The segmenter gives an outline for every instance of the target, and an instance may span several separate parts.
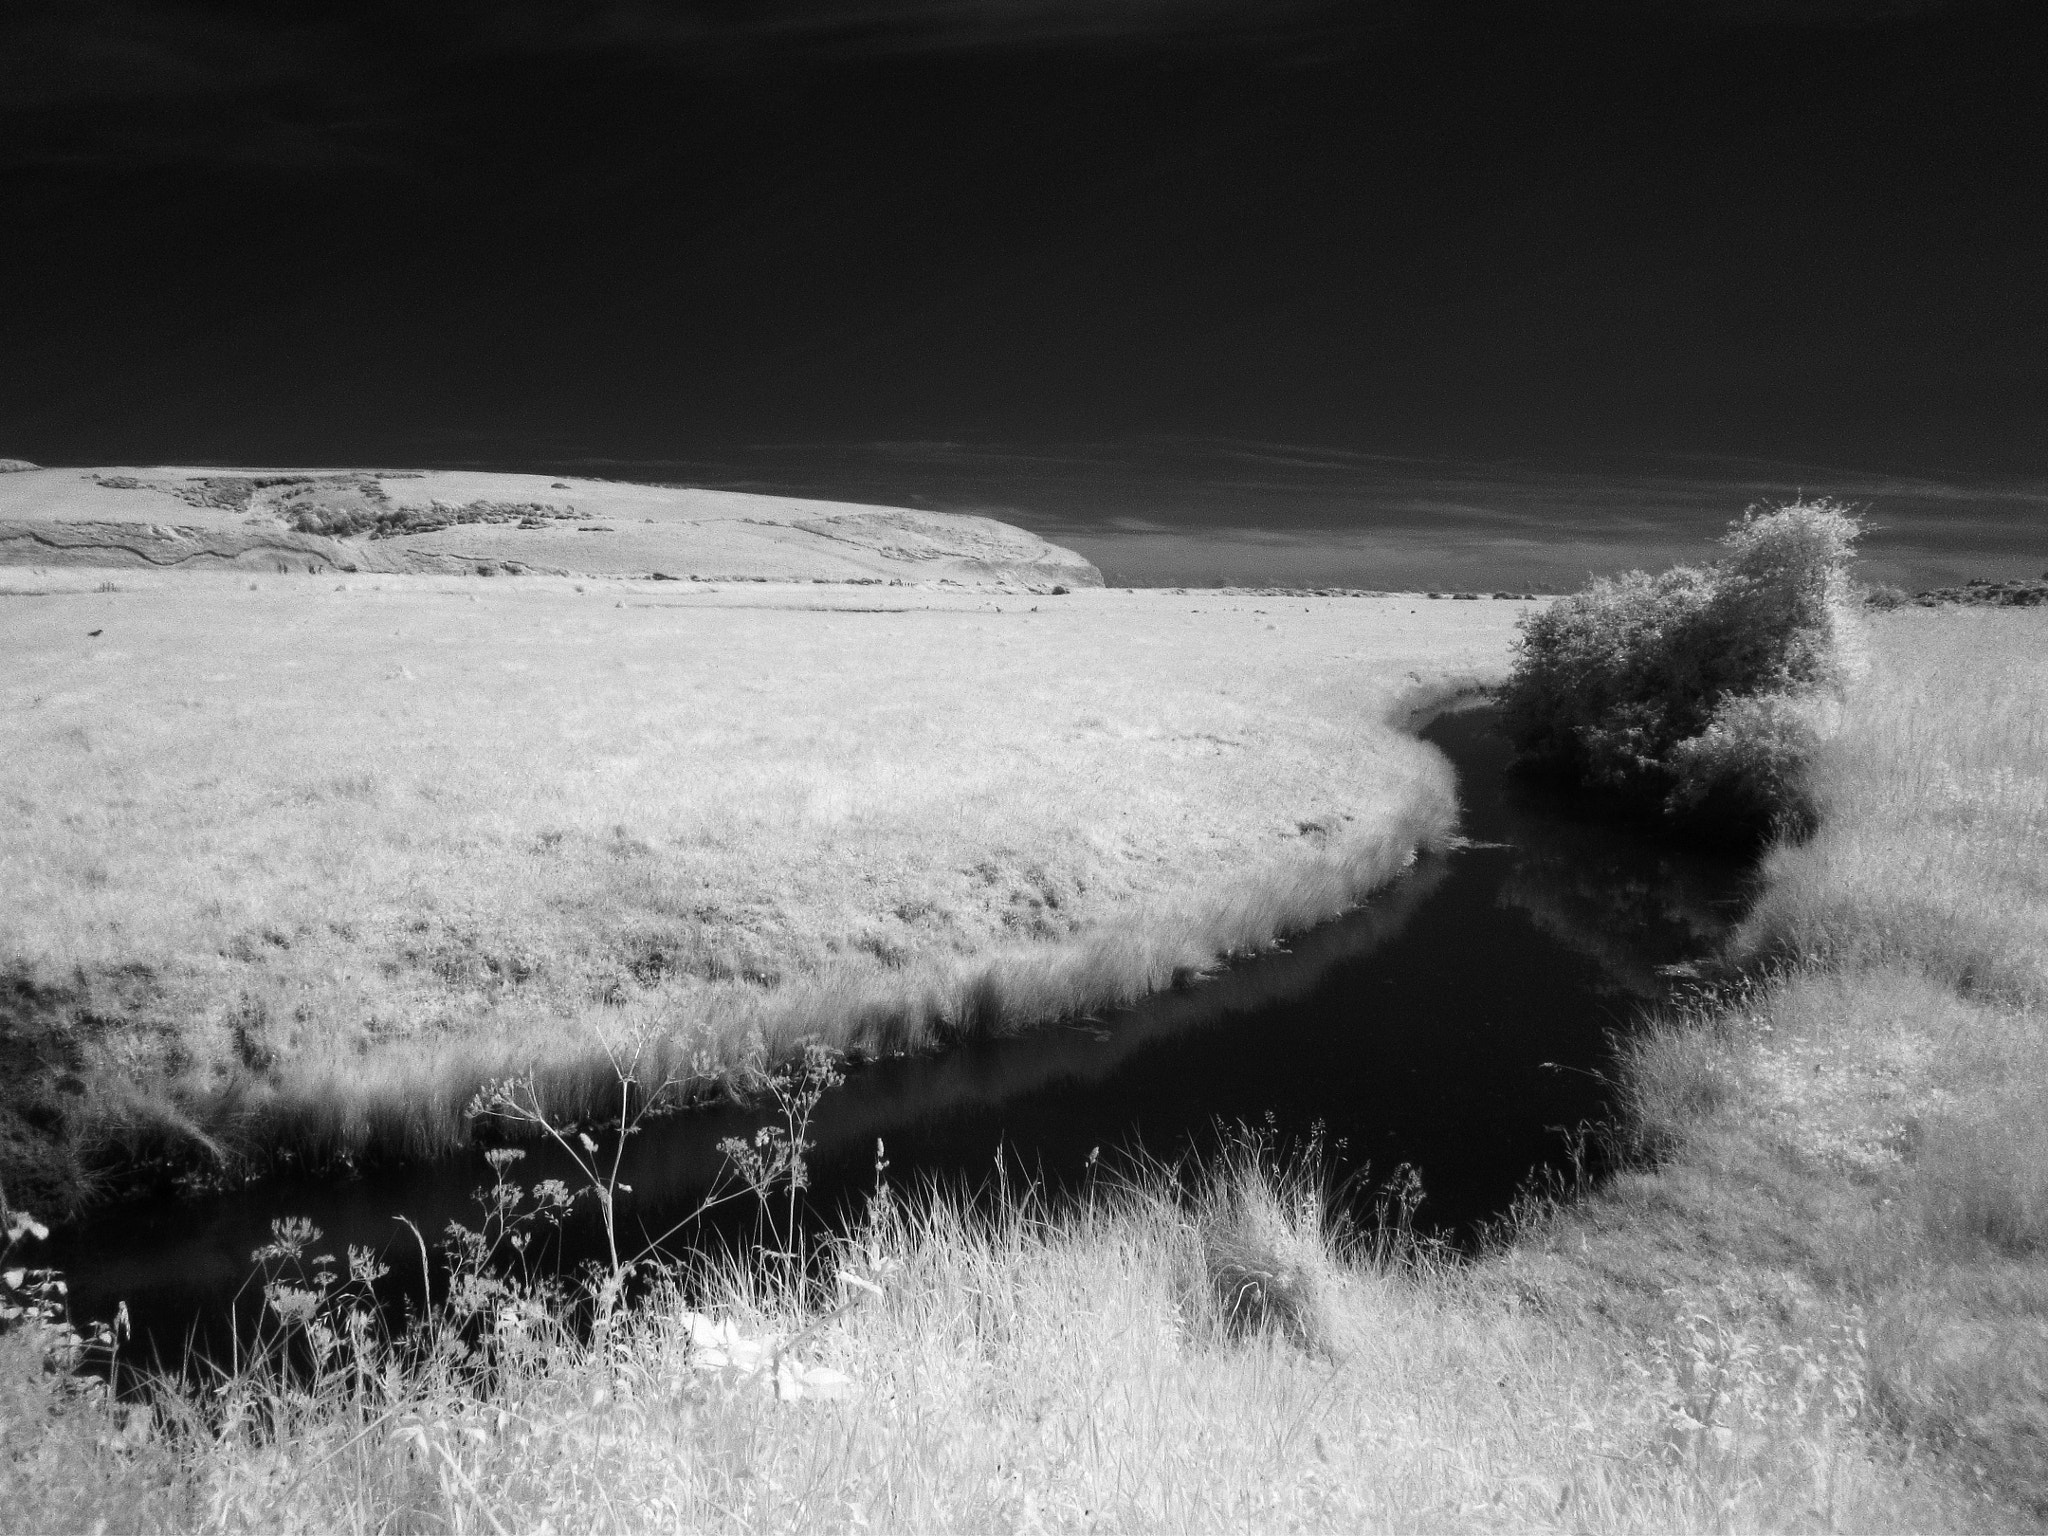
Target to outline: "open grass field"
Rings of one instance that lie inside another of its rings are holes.
[[[13,1189],[78,1183],[88,1165],[150,1155],[429,1152],[466,1135],[462,1109],[485,1079],[535,1068],[564,1113],[613,1085],[601,1040],[625,1027],[656,1027],[679,1074],[745,1073],[787,1057],[806,1036],[859,1052],[908,1049],[1126,1000],[1341,910],[1450,832],[1455,806],[1443,761],[1397,728],[1406,703],[1501,673],[1519,603],[1089,591],[1057,596],[885,588],[123,572],[37,580],[42,596],[0,595],[0,714],[9,746],[0,933]]]

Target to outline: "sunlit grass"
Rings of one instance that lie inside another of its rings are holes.
[[[1873,623],[1874,673],[1851,694],[1842,732],[1816,759],[1813,785],[1824,819],[1812,841],[1776,850],[1745,936],[1749,950],[1786,968],[1695,1018],[1649,1034],[1630,1049],[1627,1075],[1640,1140],[1668,1159],[1654,1173],[1628,1176],[1563,1234],[1598,1234],[1590,1258],[1560,1255],[1619,1295],[1676,1287],[1747,1295],[1792,1319],[1857,1318],[1869,1337],[1867,1388],[1878,1423],[1921,1454],[2037,1517],[2048,1504],[2048,970],[2048,668],[2048,615],[1904,610]]]
[[[1342,910],[1446,834],[1456,810],[1443,760],[1400,730],[1399,709],[1422,691],[1499,675],[1517,605],[1089,592],[1054,599],[890,589],[887,600],[791,588],[678,596],[679,586],[352,578],[344,584],[179,575],[0,606],[9,664],[0,695],[10,759],[1,847],[0,971],[17,1032],[37,1039],[50,1084],[45,1109],[84,1131],[88,1153],[294,1148],[313,1153],[440,1150],[464,1134],[461,1110],[481,1081],[538,1068],[563,1102],[606,1091],[610,1069],[593,1040],[649,1018],[674,1026],[677,1062],[713,1073],[771,1066],[806,1036],[877,1053],[1010,1028],[1125,1000]]]
[[[2048,671],[2048,613],[1945,608],[1889,615],[1872,625],[1884,665],[1860,690],[1839,736],[1824,748],[1815,774],[1823,825],[1810,842],[1784,850],[1766,866],[1766,886],[1747,927],[1750,948],[1845,962],[1897,959],[1968,991],[2039,1002],[2048,998],[2048,710],[2043,677]]]
[[[1688,1314],[1656,1350],[1623,1354],[1573,1317],[1530,1306],[1517,1281],[1497,1267],[1458,1268],[1420,1249],[1348,1246],[1326,1220],[1315,1187],[1240,1157],[1190,1183],[1156,1172],[1057,1215],[1015,1195],[994,1217],[946,1197],[898,1200],[837,1255],[845,1307],[820,1324],[818,1304],[758,1265],[706,1263],[593,1339],[543,1313],[495,1330],[490,1373],[452,1344],[399,1356],[373,1341],[338,1345],[323,1378],[293,1385],[258,1361],[204,1396],[165,1395],[144,1437],[87,1399],[36,1453],[12,1463],[9,1508],[138,1530],[982,1530],[1799,1530],[1961,1527],[1970,1501],[1915,1479],[1862,1426],[1860,1339],[1822,1336],[1785,1350],[1739,1318]],[[1248,1306],[1244,1279],[1256,1273],[1265,1293]],[[789,1385],[815,1373],[823,1394]]]

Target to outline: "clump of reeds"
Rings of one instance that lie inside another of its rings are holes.
[[[1271,1330],[1306,1348],[1326,1347],[1331,1333],[1327,1314],[1328,1254],[1314,1212],[1303,1211],[1295,1200],[1244,1170],[1234,1170],[1217,1179],[1199,1219],[1203,1270],[1212,1299],[1227,1329],[1240,1334]]]
[[[1337,1357],[1346,1345],[1339,1295],[1346,1273],[1361,1264],[1376,1268],[1415,1252],[1407,1204],[1383,1198],[1366,1244],[1330,1186],[1319,1134],[1288,1156],[1279,1156],[1270,1138],[1240,1130],[1225,1136],[1219,1149],[1196,1169],[1153,1170],[1150,1188],[1156,1192],[1163,1178],[1182,1191],[1180,1215],[1189,1237],[1189,1313],[1207,1319],[1219,1337],[1240,1341],[1268,1335],[1315,1354]]]

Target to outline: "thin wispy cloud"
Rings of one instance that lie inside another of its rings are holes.
[[[1408,0],[927,0],[769,0],[748,6],[644,0],[587,0],[566,4],[527,0],[483,0],[432,6],[372,2],[325,12],[286,6],[222,7],[188,0],[17,0],[0,15],[0,41],[10,66],[0,76],[0,109],[15,110],[82,100],[191,98],[231,94],[363,68],[394,82],[443,60],[502,55],[683,53],[784,48],[818,54],[969,50],[1049,44],[1279,37],[1309,31],[1371,33],[1458,20],[1455,8]],[[1934,14],[1998,8],[1989,0],[1682,0],[1660,8],[1659,22],[1743,26],[1867,25]],[[1550,8],[1554,18],[1627,16],[1631,7],[1596,0]]]

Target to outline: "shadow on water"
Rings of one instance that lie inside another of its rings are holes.
[[[1417,1225],[1456,1238],[1505,1209],[1535,1171],[1566,1167],[1581,1125],[1604,1117],[1609,1038],[1721,942],[1743,901],[1745,865],[1658,842],[1506,775],[1507,749],[1485,709],[1443,716],[1424,733],[1458,768],[1465,847],[1428,860],[1355,912],[1215,977],[1111,1015],[861,1068],[817,1107],[810,1208],[823,1217],[869,1192],[877,1139],[884,1141],[898,1187],[922,1177],[984,1185],[1002,1155],[1011,1183],[1034,1178],[1054,1197],[1085,1179],[1094,1149],[1172,1157],[1212,1146],[1221,1126],[1246,1124],[1298,1139],[1320,1125],[1335,1175],[1355,1175],[1362,1191],[1404,1164],[1418,1170],[1425,1193]],[[107,1317],[126,1299],[144,1352],[175,1359],[189,1333],[216,1334],[239,1293],[252,1305],[250,1257],[279,1215],[307,1216],[324,1232],[323,1252],[356,1242],[385,1250],[396,1272],[419,1268],[412,1238],[394,1219],[403,1213],[432,1239],[452,1220],[476,1221],[472,1192],[490,1178],[480,1153],[423,1167],[374,1170],[345,1179],[281,1178],[209,1197],[112,1210],[58,1238],[50,1258],[70,1275],[75,1317]],[[723,1106],[658,1119],[628,1145],[623,1225],[657,1233],[691,1210],[721,1170],[720,1140],[749,1134],[769,1117],[762,1107]],[[569,1174],[537,1147],[516,1172],[525,1181]],[[563,1236],[571,1260],[595,1253],[595,1231],[573,1227]]]

